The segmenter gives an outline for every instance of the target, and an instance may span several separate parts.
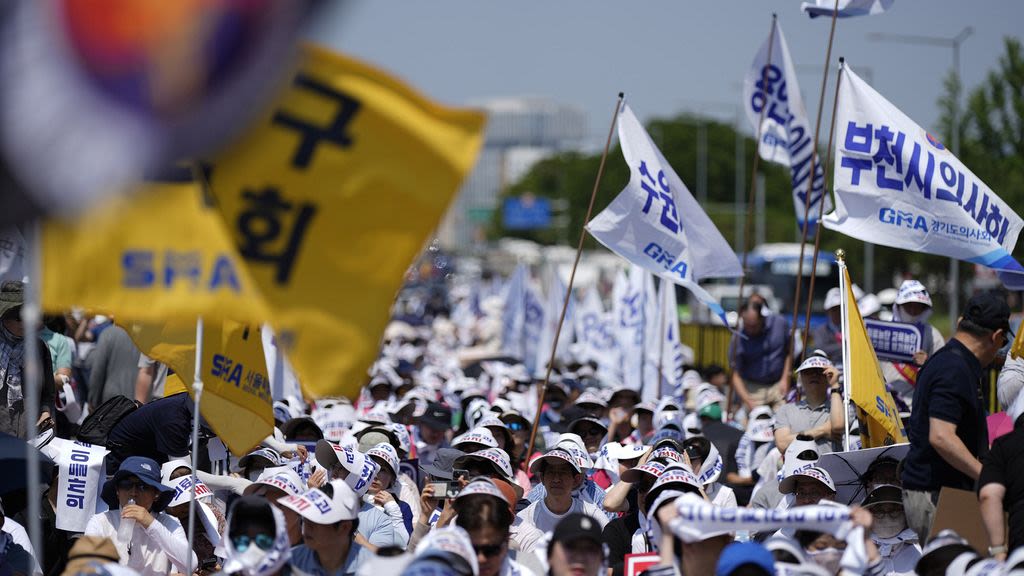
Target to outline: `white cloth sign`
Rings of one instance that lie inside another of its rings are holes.
[[[71,532],[84,532],[89,519],[98,511],[99,496],[104,479],[104,460],[109,451],[104,447],[80,442],[54,438],[50,444],[56,443],[57,455],[55,459],[58,467],[58,486],[56,520],[56,528]]]
[[[171,507],[189,502],[191,497],[192,479],[191,474],[178,478],[174,485],[174,494],[168,506]],[[196,481],[195,492],[196,500],[213,498],[214,493],[207,485],[197,478]]]
[[[660,277],[684,286],[713,311],[728,325],[721,305],[696,282],[711,277],[738,277],[742,275],[741,264],[731,248],[654,144],[628,105],[623,104],[617,121],[620,145],[631,175],[628,185],[603,211],[587,224],[587,229],[593,237],[620,256]]]
[[[823,162],[820,157],[815,161],[813,183],[810,178],[812,155],[815,149],[814,134],[809,124],[796,73],[781,27],[776,21],[773,34],[764,42],[744,80],[743,89],[744,108],[755,133],[760,133],[759,152],[761,159],[790,167],[792,196],[798,225],[802,227],[808,192],[811,196],[806,221],[817,222],[821,201],[825,202],[824,213],[832,209],[830,198],[825,194]]]
[[[534,370],[534,376],[543,377],[548,363],[551,358],[551,351],[559,326],[563,306],[565,302],[567,287],[560,277],[556,268],[552,266],[549,270],[549,277],[548,288],[545,300],[542,328],[536,349],[536,358]],[[569,351],[574,338],[575,299],[570,293],[568,304],[558,337],[557,347],[555,357],[556,361],[570,361]]]
[[[1024,222],[1010,206],[1001,199],[942,144],[844,66],[841,73],[837,115],[834,181],[836,200],[835,211],[823,219],[824,226],[852,237],[877,244],[960,259],[995,269],[1008,287],[1024,284],[1024,269],[1011,255]]]
[[[785,509],[720,508],[692,493],[681,495],[675,502],[677,516],[668,524],[672,533],[685,542],[697,542],[716,536],[743,530],[754,532],[762,532],[772,530],[795,530],[806,529],[834,534],[838,539],[847,541],[848,545],[842,559],[842,567],[859,574],[863,572],[867,565],[863,528],[852,524],[850,508],[833,503],[804,506]]]
[[[836,16],[840,18],[879,14],[884,12],[892,6],[894,0],[839,0]],[[803,2],[800,9],[812,18],[820,16],[826,16],[831,17],[836,7],[836,0],[816,0],[812,2]]]

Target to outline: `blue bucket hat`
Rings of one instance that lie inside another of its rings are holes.
[[[123,478],[134,475],[145,484],[157,490],[159,494],[151,507],[151,512],[159,512],[166,508],[175,494],[175,490],[161,483],[160,472],[160,467],[153,459],[137,456],[132,456],[124,460],[113,477],[104,483],[100,496],[110,509],[116,509],[120,507],[116,492],[116,485]]]

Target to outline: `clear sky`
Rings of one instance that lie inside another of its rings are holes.
[[[454,105],[493,97],[539,96],[578,106],[586,112],[590,146],[603,140],[618,91],[625,91],[632,107],[642,120],[691,110],[724,119],[733,119],[740,96],[740,84],[759,46],[767,39],[772,11],[777,12],[794,61],[811,123],[816,112],[829,28],[828,18],[809,19],[799,11],[800,0],[370,0],[327,0],[334,3],[311,28],[308,36],[389,70],[432,97]],[[952,48],[876,42],[866,38],[872,32],[954,37],[968,25],[975,31],[962,45],[961,58],[964,77],[968,89],[980,83],[1003,51],[1003,37],[1024,34],[1024,0],[896,0],[891,10],[881,15],[838,20],[832,61],[840,56],[894,104],[927,129],[933,129],[939,115],[936,104],[944,76],[952,66]]]

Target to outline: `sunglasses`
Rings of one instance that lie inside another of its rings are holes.
[[[501,553],[507,543],[502,541],[502,543],[490,545],[473,545],[474,551],[479,555],[489,558],[494,557]]]
[[[262,550],[268,550],[272,548],[274,541],[272,536],[265,534],[259,534],[254,537],[246,535],[240,535],[232,538],[232,542],[236,550],[240,552],[246,551],[252,543]]]
[[[506,424],[508,429],[513,432],[521,431],[526,429],[526,426],[522,422],[514,421]]]
[[[142,492],[151,489],[151,487],[139,480],[135,480],[128,478],[123,478],[117,482],[116,487],[118,490],[129,491],[133,489]]]

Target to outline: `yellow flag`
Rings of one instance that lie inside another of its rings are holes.
[[[1011,357],[1016,359],[1024,355],[1024,331],[1024,324],[1023,322],[1017,330],[1010,352]]]
[[[170,318],[227,317],[256,322],[266,319],[266,310],[256,292],[248,272],[237,256],[223,222],[215,210],[205,202],[200,186],[186,176],[179,182],[149,183],[132,195],[114,198],[71,221],[49,220],[42,226],[42,304],[46,310],[60,311],[79,306],[98,312],[160,322]]]
[[[229,320],[219,321],[204,321],[201,376],[204,385],[200,403],[200,412],[210,426],[233,454],[244,455],[272,433],[274,423],[270,386],[259,328]],[[186,390],[191,391],[195,367],[196,326],[194,322],[174,321],[163,324],[121,321],[140,350],[149,356],[169,366],[176,373],[168,376],[168,382],[187,382]]]
[[[410,264],[426,243],[475,160],[482,142],[485,117],[476,111],[450,109],[433,103],[396,79],[365,64],[315,47],[304,47],[297,75],[262,121],[213,164],[209,184],[239,252],[270,309],[269,318],[308,396],[357,395],[376,356],[392,304]]]
[[[844,359],[844,373],[851,400],[856,406],[861,426],[862,443],[864,448],[907,442],[907,437],[894,401],[886,386],[877,358],[858,308],[848,270],[845,265],[841,265],[844,284],[843,315],[846,321],[843,333],[847,343]]]

